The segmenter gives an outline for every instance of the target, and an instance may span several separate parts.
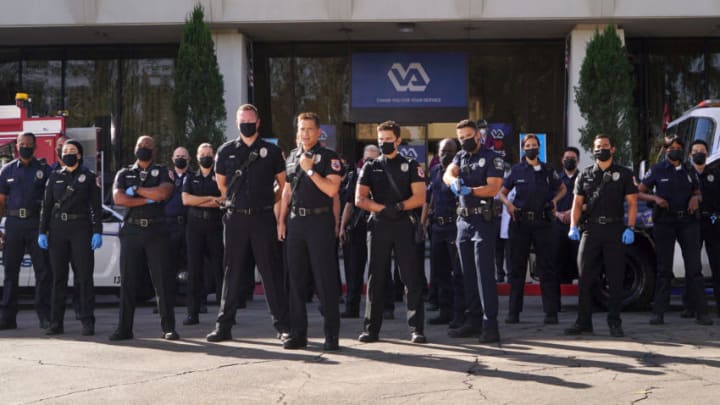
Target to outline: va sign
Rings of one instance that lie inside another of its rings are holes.
[[[467,86],[466,55],[460,52],[438,52],[434,53],[356,53],[352,55],[352,108],[429,107],[467,107]]]

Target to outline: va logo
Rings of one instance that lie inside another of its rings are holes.
[[[387,74],[396,91],[401,92],[420,92],[425,91],[430,81],[429,77],[421,64],[417,62],[411,62],[405,70],[402,64],[398,63],[393,64]]]
[[[417,160],[418,156],[417,152],[414,148],[410,147],[401,147],[400,149],[399,147],[399,152],[402,156],[416,160]]]
[[[327,141],[328,137],[328,135],[325,131],[321,129],[319,139],[319,141]]]
[[[504,139],[505,135],[503,130],[499,128],[495,128],[491,130],[491,135],[493,139]]]

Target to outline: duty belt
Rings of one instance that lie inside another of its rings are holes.
[[[221,213],[219,210],[210,208],[208,209],[193,209],[191,208],[188,212],[189,215],[193,217],[205,220],[219,220],[221,217]]]
[[[181,216],[183,215],[179,216],[172,216],[166,217],[166,221],[171,224],[177,224],[181,225],[185,224],[186,221],[185,216]]]
[[[520,220],[529,221],[546,220],[550,220],[550,217],[543,211],[526,211],[521,209],[516,212],[516,217]]]
[[[273,207],[271,206],[265,206],[267,207],[253,208],[239,208],[229,207],[226,211],[230,214],[251,215],[256,215],[261,213],[266,212],[272,211]]]
[[[60,213],[53,215],[54,218],[65,222],[83,219],[87,219],[89,215],[81,214],[76,214],[66,213],[62,212],[64,213]]]
[[[486,213],[490,211],[490,206],[479,206],[477,207],[461,207],[457,208],[457,215],[463,217],[467,217],[473,215],[481,215]]]
[[[456,222],[456,217],[452,216],[448,217],[433,217],[432,221],[436,224],[441,225],[451,224]]]
[[[310,208],[306,208],[293,206],[291,209],[291,213],[295,216],[301,216],[301,217],[313,215],[318,215],[330,212],[330,208],[328,207]]]
[[[604,225],[607,224],[611,224],[619,222],[623,220],[623,218],[609,217],[605,216],[602,216],[594,218],[589,218],[587,222],[593,224],[600,224]]]
[[[685,210],[678,210],[676,211],[666,211],[665,213],[668,217],[678,219],[684,219],[694,216]]]
[[[21,208],[17,209],[11,209],[5,211],[6,216],[11,217],[15,217],[23,219],[27,218],[31,218],[39,215],[39,209],[27,208]]]
[[[164,217],[160,218],[129,218],[125,221],[128,223],[139,226],[144,228],[149,226],[149,225],[158,223],[166,221]]]

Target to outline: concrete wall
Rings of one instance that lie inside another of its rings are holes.
[[[247,92],[248,62],[246,55],[246,40],[243,35],[234,30],[228,30],[224,31],[213,31],[213,37],[216,47],[216,52],[220,71],[223,76],[224,82],[224,98],[227,115],[225,134],[226,139],[232,139],[238,137],[238,131],[236,123],[235,114],[237,107],[247,102],[248,96]]]

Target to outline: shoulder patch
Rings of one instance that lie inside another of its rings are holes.
[[[424,178],[425,176],[423,169],[419,164],[417,167],[417,173],[420,178]]]
[[[501,157],[497,157],[493,159],[493,165],[496,170],[503,170],[504,168],[504,162],[502,158]]]
[[[340,171],[342,166],[340,160],[338,159],[331,159],[331,166],[332,170],[336,171]]]

